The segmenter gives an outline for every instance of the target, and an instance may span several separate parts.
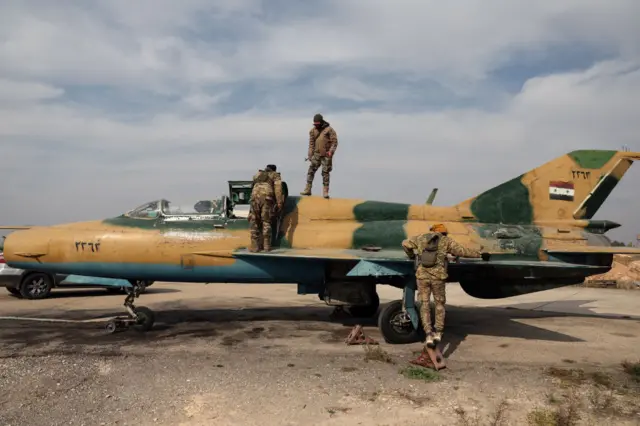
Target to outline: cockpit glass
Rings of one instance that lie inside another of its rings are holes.
[[[185,202],[176,203],[168,201],[163,205],[163,213],[166,215],[194,215],[198,214],[213,215],[221,215],[224,207],[221,199],[217,200],[200,200],[195,202]]]
[[[159,201],[152,201],[154,202],[149,202],[142,205],[132,210],[127,213],[128,216],[134,218],[153,218],[157,217],[159,209]]]

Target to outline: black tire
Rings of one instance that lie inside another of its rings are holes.
[[[21,296],[19,289],[18,289],[11,287],[6,287],[6,290],[11,294],[15,296]]]
[[[395,317],[402,313],[402,300],[396,300],[386,305],[381,312],[378,318],[378,327],[385,341],[390,344],[409,344],[424,341],[426,337],[424,331],[421,326],[420,321],[418,330],[415,330],[411,324],[401,328],[391,323]]]
[[[23,279],[20,286],[20,295],[26,299],[37,300],[47,298],[50,294],[53,284],[53,279],[50,275],[45,273],[35,272],[26,275]]]
[[[357,305],[349,306],[348,309],[349,313],[354,317],[359,318],[369,318],[373,317],[377,314],[380,304],[380,300],[376,291],[372,295],[372,303],[369,305]]]
[[[140,332],[144,332],[148,331],[153,327],[155,320],[155,316],[154,312],[150,309],[143,306],[139,306],[134,309],[134,312],[138,315],[138,319],[137,323],[132,326],[136,331]]]

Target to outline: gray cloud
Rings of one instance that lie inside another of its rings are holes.
[[[467,1],[454,7],[442,2],[368,2],[332,1],[310,4],[240,0],[217,2],[194,0],[183,2],[108,2],[99,7],[72,2],[33,2],[0,6],[0,144],[3,184],[0,188],[0,215],[4,223],[53,223],[113,216],[153,198],[165,197],[177,201],[222,194],[228,179],[244,179],[269,162],[278,164],[294,192],[303,187],[307,136],[312,114],[321,111],[337,130],[341,142],[332,179],[332,196],[422,203],[434,185],[441,189],[435,204],[453,204],[571,150],[583,148],[619,148],[625,144],[639,151],[637,110],[640,97],[640,29],[635,23],[640,7],[636,1],[573,1],[534,4],[510,1]],[[636,190],[640,172],[633,167],[597,216],[622,222],[625,226],[611,235],[628,240],[640,231]],[[575,46],[582,52],[580,58],[562,57]]]

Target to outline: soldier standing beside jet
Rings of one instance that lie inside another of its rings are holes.
[[[444,328],[446,293],[445,287],[448,276],[448,267],[447,254],[462,257],[478,258],[482,257],[485,261],[489,259],[490,255],[476,250],[464,247],[449,237],[447,228],[442,224],[431,226],[430,233],[422,234],[402,241],[402,247],[408,257],[417,260],[416,278],[421,304],[420,309],[422,324],[427,337],[426,345],[433,348],[441,340]],[[426,366],[432,365],[430,359],[426,353],[425,347],[419,357],[410,363]],[[430,296],[433,292],[435,304],[435,333],[432,332],[430,313]]]
[[[281,176],[275,165],[268,165],[264,170],[260,170],[254,175],[251,195],[249,219],[250,224],[251,246],[249,250],[253,252],[265,250],[270,252],[271,248],[272,228],[271,223],[274,212],[276,206],[278,215],[282,210],[283,204],[283,196]]]
[[[322,114],[316,114],[313,119],[313,126],[309,132],[309,136],[308,157],[310,164],[307,175],[307,181],[305,189],[300,195],[311,195],[311,190],[316,171],[322,164],[323,198],[329,198],[329,193],[330,173],[332,170],[332,160],[338,145],[337,134],[330,124],[324,120]]]

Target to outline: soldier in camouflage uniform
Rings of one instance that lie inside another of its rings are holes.
[[[280,173],[278,173],[275,165],[268,165],[264,170],[260,170],[254,176],[251,196],[249,217],[251,238],[251,246],[249,250],[253,252],[265,250],[270,252],[271,248],[272,228],[271,223],[273,215],[282,211],[283,203],[283,198],[282,183]]]
[[[323,198],[329,198],[329,193],[330,173],[332,170],[332,160],[338,145],[337,134],[330,124],[324,120],[322,114],[315,114],[313,126],[309,132],[308,158],[311,164],[310,164],[307,175],[307,183],[305,189],[300,195],[311,195],[311,190],[316,171],[322,164]]]
[[[443,224],[436,224],[430,228],[431,233],[423,234],[402,241],[402,248],[409,257],[413,258],[417,256],[418,260],[425,249],[431,236],[435,234],[440,235],[435,258],[435,265],[427,268],[418,262],[416,273],[417,286],[421,303],[420,309],[422,324],[427,337],[427,345],[432,348],[441,340],[444,327],[446,295],[445,288],[448,276],[447,267],[447,253],[459,257],[481,258],[488,260],[490,254],[467,248],[462,246],[449,237],[447,229]],[[432,332],[430,313],[430,296],[433,292],[435,304],[435,333]],[[420,365],[432,363],[426,354],[426,347],[420,356],[411,363]]]

